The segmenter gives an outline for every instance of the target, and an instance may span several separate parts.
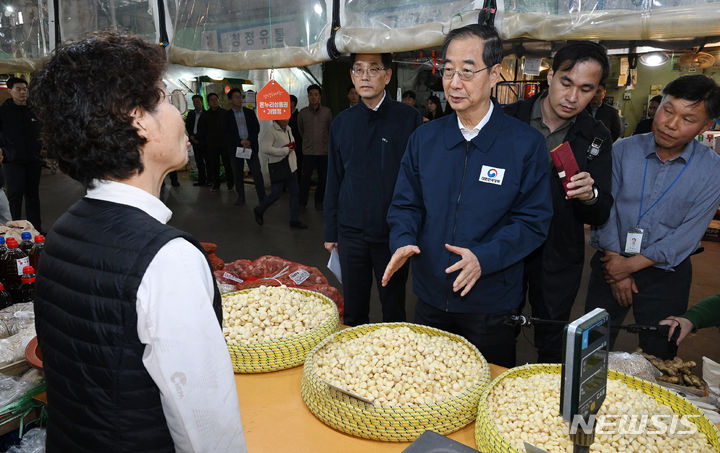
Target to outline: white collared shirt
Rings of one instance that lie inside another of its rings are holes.
[[[198,130],[197,130],[199,122],[201,115],[205,112],[202,110],[195,110],[195,118],[193,130],[193,134],[196,135],[197,135]]]
[[[387,91],[383,90],[383,96],[381,100],[372,110],[377,111],[379,111],[378,110],[385,99],[386,97],[386,92]]]
[[[480,132],[481,130],[489,121],[494,108],[492,101],[490,101],[490,106],[487,113],[479,123],[471,130],[467,129],[460,120],[459,115],[457,118],[459,128],[466,141],[469,141],[476,137]]]
[[[177,452],[247,452],[241,420],[234,374],[224,337],[213,309],[213,276],[203,255],[198,249],[183,238],[176,238],[164,245],[150,263],[138,288],[136,304],[138,337],[145,346],[142,360],[146,369],[159,389],[163,411]],[[160,200],[142,189],[119,182],[94,180],[94,189],[88,190],[87,197],[136,207],[162,223],[167,223],[172,213]]]

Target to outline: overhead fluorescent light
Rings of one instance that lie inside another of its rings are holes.
[[[651,52],[662,51],[666,49],[647,46],[640,46],[635,49],[635,53],[641,54]],[[616,48],[614,49],[608,49],[608,55],[625,55],[630,53],[630,48]]]

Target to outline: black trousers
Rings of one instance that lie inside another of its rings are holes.
[[[264,181],[257,151],[253,151],[251,157],[248,161],[250,172],[253,178],[258,200],[260,204],[265,200],[265,194]],[[233,168],[232,173],[234,173],[234,182],[235,188],[238,195],[238,201],[243,202],[246,200],[244,186],[244,167],[245,159],[241,159],[233,156],[231,158]],[[228,182],[233,180],[228,178]]]
[[[208,175],[209,181],[215,189],[220,187],[220,159],[222,158],[223,165],[225,169],[226,179],[230,187],[233,184],[234,178],[230,152],[228,148],[224,146],[215,146],[207,148],[208,168]]]
[[[197,182],[201,185],[205,184],[209,181],[208,174],[208,159],[207,152],[204,146],[198,144],[193,146],[194,157],[196,164],[198,172],[198,178]]]
[[[416,305],[415,323],[421,324],[447,331],[464,337],[477,348],[488,362],[510,368],[515,366],[516,357],[515,346],[515,327],[504,324],[506,316],[518,313],[514,310],[490,314],[474,313],[451,313],[437,308],[419,299]]]
[[[297,171],[296,171],[298,178],[298,183],[300,184],[302,180],[302,173],[304,157],[301,146],[299,146],[299,141],[300,143],[302,139],[296,138],[296,144],[298,145],[295,150],[296,157],[297,161]]]
[[[633,295],[632,309],[637,324],[654,325],[669,316],[682,314],[687,310],[692,277],[692,265],[689,257],[675,268],[675,272],[669,272],[653,267],[647,268],[633,274],[639,293]],[[599,307],[607,310],[611,317],[611,324],[617,325],[622,323],[631,307],[621,307],[612,296],[609,285],[605,282],[600,257],[604,255],[598,251],[591,260],[591,273],[585,309],[587,312]],[[639,336],[639,344],[643,351],[663,359],[671,359],[676,355],[677,349],[676,345],[667,341],[666,337],[650,334]],[[612,348],[619,332],[617,329],[611,329],[610,347]]]
[[[524,278],[528,299],[532,309],[532,316],[537,318],[558,321],[568,322],[582,278],[583,264],[575,265],[561,266],[556,269],[550,268],[543,261],[543,246],[525,258],[525,273]],[[534,341],[538,354],[538,363],[558,363],[562,362],[563,338],[564,326],[535,324],[534,329]]]
[[[39,190],[39,185],[42,168],[42,162],[21,164],[11,163],[4,163],[3,168],[5,173],[7,193],[11,213],[13,220],[18,220],[22,218],[22,210],[23,198],[25,201],[25,211],[28,219],[38,231],[42,230],[41,221]]]
[[[408,274],[408,264],[404,266],[394,274],[385,288],[381,286],[382,276],[391,257],[388,242],[376,243],[364,240],[360,231],[340,230],[338,241],[338,252],[342,275],[344,294],[344,323],[351,326],[369,323],[369,305],[372,281],[374,274],[381,304],[384,322],[400,322],[406,320],[405,303],[405,286]]]
[[[276,201],[281,197],[283,190],[287,187],[289,192],[290,200],[289,199],[290,213],[290,221],[299,221],[299,186],[297,178],[297,172],[293,172],[287,179],[279,181],[272,182],[271,189],[271,193],[260,203],[259,208],[263,213]]]
[[[315,155],[304,155],[302,162],[302,170],[301,191],[300,202],[301,206],[306,206],[308,201],[311,177],[315,169],[318,174],[318,185],[315,192],[314,199],[317,206],[323,202],[324,196],[327,173],[328,155],[319,156]]]

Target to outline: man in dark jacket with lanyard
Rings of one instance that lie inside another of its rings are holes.
[[[697,250],[700,241],[720,202],[720,156],[694,138],[711,127],[714,119],[720,115],[720,87],[710,78],[704,75],[681,76],[664,87],[662,102],[654,115],[652,133],[632,136],[616,143],[613,147],[612,193],[615,200],[608,220],[591,242],[598,251],[591,260],[591,273],[586,304],[587,312],[600,306],[608,311],[614,324],[621,324],[632,305],[635,321],[640,324],[654,324],[671,315],[684,312],[687,308],[692,277],[691,255]],[[639,338],[639,345],[645,352],[666,359],[674,357],[677,348],[662,337],[644,335]],[[611,348],[617,335],[615,330],[611,335]]]
[[[8,198],[12,218],[17,220],[22,218],[22,206],[24,198],[27,218],[37,230],[42,230],[39,194],[39,185],[42,168],[42,158],[44,154],[39,137],[39,129],[37,119],[27,104],[28,85],[25,80],[14,77],[9,79],[7,83],[11,96],[0,108],[0,150],[3,155],[3,165],[7,186]]]
[[[607,220],[612,203],[610,192],[612,141],[608,130],[601,122],[592,118],[586,109],[599,84],[609,73],[609,64],[606,51],[601,45],[590,42],[568,44],[556,53],[548,78],[548,90],[532,98],[505,107],[505,112],[529,124],[544,135],[551,172],[551,188],[554,213],[547,241],[525,260],[525,280],[533,317],[568,322],[579,287],[584,263],[585,238],[584,225],[600,226]],[[538,351],[538,362],[557,363],[561,361],[563,327],[535,324],[535,345]],[[569,142],[581,172],[573,177],[572,190],[567,197],[548,152],[565,141]]]
[[[409,136],[422,122],[422,118],[414,108],[390,99],[384,90],[391,78],[391,54],[352,54],[351,78],[362,98],[358,104],[343,111],[333,122],[330,129],[328,171],[325,193],[325,246],[329,253],[336,247],[339,253],[345,300],[344,323],[353,326],[369,322],[369,302],[373,273],[377,281],[384,322],[405,321],[405,284],[408,272],[406,265],[392,278],[387,286],[380,287],[382,275],[390,259],[386,217],[401,161]]]
[[[402,161],[391,206],[387,216],[390,229],[390,246],[394,253],[383,277],[383,285],[413,254],[413,286],[418,298],[415,321],[462,335],[477,347],[489,362],[509,367],[515,365],[515,328],[504,324],[506,317],[516,312],[522,301],[523,259],[545,241],[552,215],[547,153],[542,135],[517,119],[506,116],[490,94],[498,80],[502,58],[502,43],[495,29],[480,24],[450,31],[445,41],[441,71],[445,95],[455,113],[425,124],[413,133]]]
[[[243,106],[243,92],[237,88],[233,88],[228,93],[228,97],[233,107],[225,115],[223,130],[225,136],[234,176],[234,183],[238,198],[234,204],[239,205],[245,204],[244,179],[244,165],[247,160],[254,182],[258,199],[258,203],[262,203],[265,197],[264,181],[259,160],[259,144],[258,139],[260,128],[256,115],[252,110]],[[228,178],[228,189],[232,188],[233,184]]]

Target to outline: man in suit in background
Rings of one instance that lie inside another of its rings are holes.
[[[296,147],[294,151],[297,161],[297,175],[298,181],[302,181],[302,167],[303,163],[302,140],[298,125],[298,118],[299,112],[297,109],[298,98],[294,95],[290,95],[291,115],[288,125],[289,124],[293,136],[295,140]]]
[[[207,160],[208,181],[211,185],[211,192],[218,192],[220,184],[220,159],[222,159],[230,189],[232,188],[232,170],[223,131],[224,127],[224,119],[227,112],[220,106],[217,94],[213,93],[208,93],[207,98],[210,109],[205,112],[198,123],[198,133],[200,141],[206,152]]]
[[[203,96],[195,94],[192,98],[194,109],[189,112],[186,118],[185,123],[186,131],[193,148],[194,157],[196,162],[198,173],[198,177],[197,182],[192,185],[196,186],[206,186],[208,183],[207,160],[207,155],[206,150],[198,135],[198,126],[202,115],[205,111],[203,107]]]
[[[638,123],[633,133],[635,135],[647,133],[652,132],[652,125],[654,116],[659,106],[662,101],[662,95],[656,95],[648,102],[647,117],[639,122]]]
[[[603,102],[606,94],[606,88],[605,83],[603,80],[599,85],[595,94],[587,108],[592,117],[602,122],[609,130],[613,143],[622,135],[622,125],[618,110],[608,104]]]
[[[227,94],[232,107],[226,114],[223,126],[227,149],[230,156],[234,178],[234,185],[238,195],[235,205],[245,205],[245,198],[243,178],[245,161],[247,161],[254,181],[259,203],[265,199],[264,181],[259,160],[259,144],[258,139],[260,128],[258,120],[253,110],[243,107],[244,96],[241,89],[233,88]],[[232,189],[233,181],[229,176],[228,181],[228,188]],[[248,156],[246,150],[250,150]]]

